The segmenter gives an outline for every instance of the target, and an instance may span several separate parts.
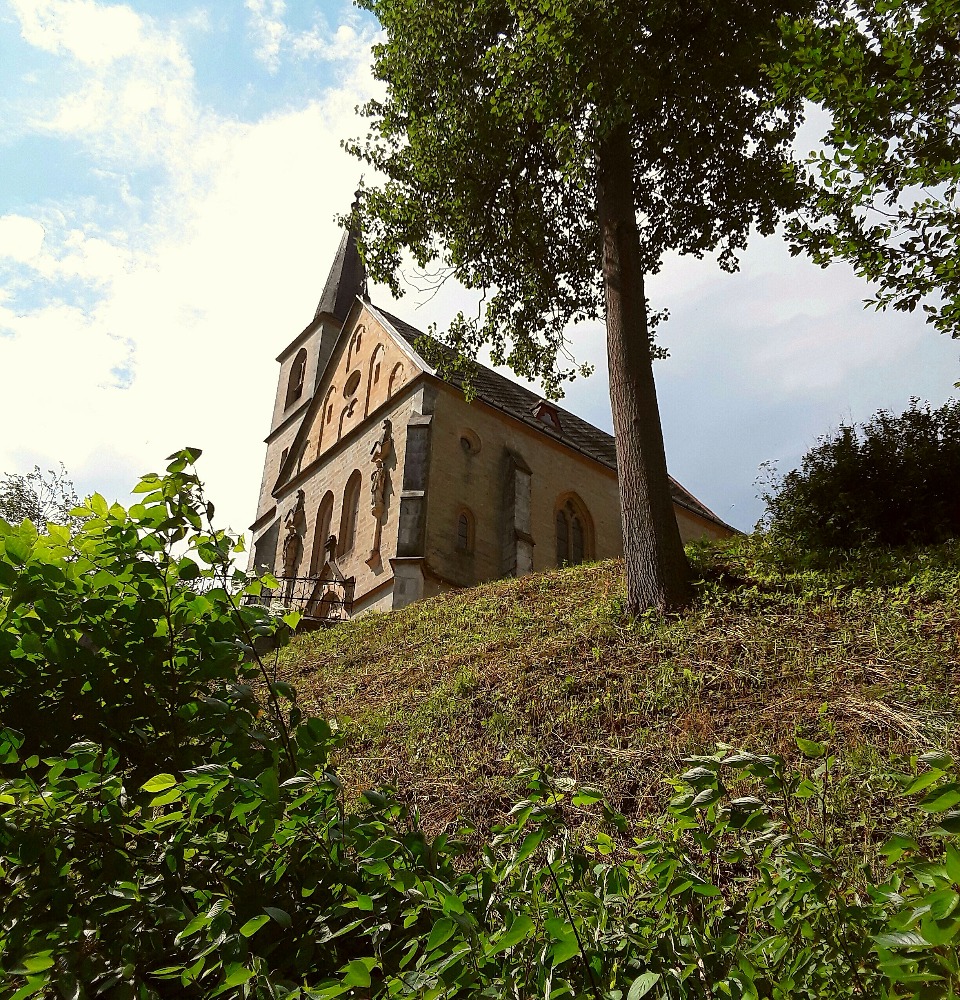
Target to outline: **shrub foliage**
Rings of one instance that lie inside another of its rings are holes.
[[[960,855],[953,842],[960,828],[960,786],[945,755],[929,755],[910,775],[893,776],[936,822],[933,841],[897,833],[867,865],[833,834],[832,811],[844,769],[821,745],[799,740],[808,765],[793,771],[778,757],[720,751],[689,761],[657,836],[627,845],[624,820],[605,805],[601,792],[537,772],[527,774],[529,793],[475,861],[464,856],[455,840],[425,837],[414,815],[387,791],[367,792],[363,805],[348,810],[328,756],[336,741],[327,721],[303,718],[292,689],[275,681],[263,658],[283,641],[295,621],[277,622],[243,599],[258,588],[230,575],[235,541],[212,528],[188,450],[174,457],[165,475],[144,477],[141,502],[126,510],[94,496],[79,510],[76,530],[0,524],[0,998],[138,998],[533,997],[638,1000],[643,997],[897,997],[954,995],[960,981],[954,944],[960,927]],[[577,843],[562,823],[570,808],[592,813],[595,835]]]
[[[881,410],[865,425],[843,425],[833,434],[824,436],[802,459],[801,467],[774,481],[771,490],[762,496],[767,505],[766,522],[773,533],[809,549],[853,548],[866,544],[893,546],[936,543],[960,536],[960,402],[951,401],[936,410],[914,398],[909,408],[898,416]]]

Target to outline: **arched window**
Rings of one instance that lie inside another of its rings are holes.
[[[323,448],[325,439],[329,437],[326,433],[326,428],[329,422],[327,416],[328,408],[332,412],[332,405],[329,403],[335,390],[332,386],[328,391],[325,397],[319,413],[319,419],[315,425],[318,433],[316,454],[319,456]]]
[[[338,432],[338,440],[343,436],[345,423],[352,417],[356,406],[356,399],[352,399],[343,410],[340,416]]]
[[[307,348],[301,348],[295,357],[289,373],[285,404],[285,408],[290,406],[302,396],[304,387],[307,358]]]
[[[561,509],[556,512],[556,555],[558,565],[569,562],[569,527],[565,511]]]
[[[568,494],[559,498],[555,513],[556,557],[558,565],[567,564],[576,565],[593,558],[593,528],[589,513],[580,498],[574,494]]]
[[[368,376],[364,409],[364,416],[370,411],[372,397],[381,377],[381,369],[385,353],[384,344],[378,344],[374,350],[371,358]]]
[[[315,526],[311,556],[310,575],[315,576],[325,563],[325,543],[330,534],[333,508],[334,504],[334,495],[331,490],[326,492],[319,506]]]
[[[472,512],[468,509],[464,507],[459,510],[457,521],[456,550],[461,553],[472,553],[474,548],[474,535],[475,521]]]
[[[388,392],[388,398],[392,396],[402,385],[405,379],[405,372],[403,363],[397,363],[393,369],[389,379]]]
[[[344,492],[338,542],[338,551],[341,556],[350,552],[354,548],[357,527],[362,479],[360,471],[356,469],[349,478]]]
[[[361,325],[356,331],[352,338],[348,348],[347,363],[347,370],[349,371],[354,360],[354,357],[361,347],[364,329]]]

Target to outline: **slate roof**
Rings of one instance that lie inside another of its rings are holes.
[[[544,398],[475,361],[469,377],[475,396],[497,409],[576,450],[615,471],[617,466],[614,437],[553,402],[549,403],[559,417],[560,431],[533,414]],[[431,340],[443,358],[452,361],[458,356],[453,349],[418,330],[403,320],[377,307],[370,308],[380,316],[416,351],[416,341],[421,338]],[[670,476],[671,491],[674,502],[698,516],[730,530],[735,531],[685,489]],[[441,376],[443,381],[461,388],[465,379],[454,371]]]
[[[357,297],[366,298],[367,275],[359,254],[355,233],[351,230],[344,230],[341,241],[328,275],[315,315],[315,321],[323,314],[330,314],[343,323]]]

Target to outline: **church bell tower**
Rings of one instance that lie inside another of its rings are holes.
[[[354,229],[344,231],[312,320],[276,357],[280,367],[269,433],[265,439],[266,454],[255,522],[249,527],[253,534],[249,570],[281,572],[279,563],[280,527],[285,511],[278,510],[273,491],[283,462],[310,404],[350,309],[358,296],[366,298],[367,290],[366,272],[360,257]]]

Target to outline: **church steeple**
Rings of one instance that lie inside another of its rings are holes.
[[[315,315],[316,320],[325,314],[335,317],[340,323],[344,322],[353,303],[358,295],[365,298],[367,293],[367,275],[358,250],[355,226],[351,224],[344,232],[337,252],[329,272]],[[350,216],[355,219],[355,212]]]

